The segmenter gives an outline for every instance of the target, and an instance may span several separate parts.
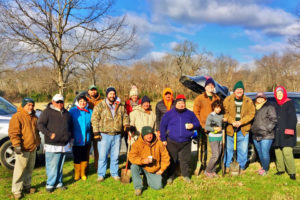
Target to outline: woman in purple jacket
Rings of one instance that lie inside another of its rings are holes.
[[[175,109],[174,107],[164,115],[161,122],[160,127],[161,140],[166,147],[171,157],[171,164],[168,170],[168,178],[167,183],[171,184],[175,178],[175,173],[176,163],[179,156],[180,162],[180,167],[182,175],[185,181],[189,183],[191,182],[190,178],[189,169],[190,168],[189,164],[191,156],[191,138],[194,134],[194,130],[200,128],[199,121],[193,112],[187,109],[186,108],[185,100],[186,100],[185,96],[181,94],[176,97]]]

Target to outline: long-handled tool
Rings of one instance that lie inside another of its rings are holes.
[[[202,164],[201,161],[201,151],[202,145],[200,145],[200,137],[198,137],[198,141],[197,145],[198,151],[198,157],[196,169],[195,168],[194,174],[195,176],[199,176],[201,169]]]
[[[127,152],[127,156],[125,169],[122,169],[121,172],[121,177],[120,179],[123,184],[127,184],[130,183],[131,174],[131,170],[129,168],[128,170],[129,159],[128,159],[131,146],[131,133],[129,133],[129,137],[128,138],[129,140]]]
[[[231,175],[235,176],[238,175],[239,175],[240,169],[239,163],[237,161],[237,157],[236,159],[237,155],[237,129],[234,129],[234,147],[233,160],[231,164],[230,165],[230,169],[229,167]]]
[[[225,147],[225,123],[223,123],[222,126],[222,149],[221,160],[222,176],[223,178],[225,175],[225,165],[224,161]]]

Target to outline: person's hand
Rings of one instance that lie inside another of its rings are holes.
[[[241,122],[240,121],[236,121],[236,126],[237,128],[241,126]]]
[[[223,122],[227,122],[227,118],[223,118]]]
[[[160,170],[155,173],[158,175],[162,175],[164,171],[160,169]]]
[[[187,123],[186,125],[186,129],[191,130],[189,129],[193,129],[193,127],[194,127],[192,123]]]
[[[101,141],[102,137],[100,132],[94,132],[94,140],[97,141]]]
[[[149,160],[150,159],[146,158],[142,160],[142,164],[149,164]]]
[[[164,146],[167,146],[167,141],[164,141],[162,142]]]
[[[52,141],[55,137],[56,136],[55,133],[52,133],[50,137],[50,138]]]
[[[20,155],[22,152],[21,148],[22,147],[18,146],[14,148],[16,154]]]

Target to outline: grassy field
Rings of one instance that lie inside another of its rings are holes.
[[[281,199],[300,199],[300,161],[299,157],[296,161],[298,177],[297,175],[297,181],[290,180],[287,174],[278,177],[273,175],[276,171],[274,163],[271,163],[271,167],[268,175],[262,177],[256,174],[259,167],[258,163],[251,164],[246,170],[246,174],[236,177],[227,176],[223,178],[208,179],[201,175],[197,177],[192,176],[192,184],[185,183],[180,177],[176,179],[172,185],[167,185],[164,189],[157,191],[147,188],[143,193],[141,197],[135,197],[134,192],[133,183],[125,185],[115,181],[109,177],[109,169],[107,173],[108,178],[102,183],[97,183],[97,174],[93,167],[92,158],[90,162],[90,172],[87,181],[73,181],[73,162],[70,160],[65,163],[64,168],[64,183],[69,189],[65,191],[56,190],[51,194],[47,193],[45,189],[46,173],[44,167],[35,168],[33,175],[32,186],[37,188],[37,193],[25,196],[25,199],[54,199],[58,200],[63,199],[139,199],[217,199],[261,199],[265,200],[270,199],[274,200]],[[8,199],[12,198],[11,189],[12,172],[0,167],[0,199]],[[124,166],[123,160],[120,167]]]

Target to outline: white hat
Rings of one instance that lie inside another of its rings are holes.
[[[64,97],[60,94],[55,94],[52,99],[52,100],[56,102],[59,101],[64,101]]]

